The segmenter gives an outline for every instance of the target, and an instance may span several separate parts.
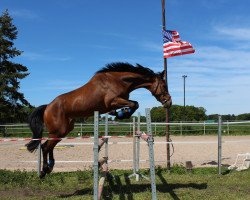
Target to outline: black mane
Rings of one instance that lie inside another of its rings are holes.
[[[100,73],[111,72],[133,72],[139,74],[151,76],[155,76],[156,74],[150,69],[142,66],[138,64],[135,65],[137,66],[134,66],[128,63],[118,62],[114,62],[116,63],[112,63],[108,64],[104,67],[98,71],[97,70],[96,74]]]

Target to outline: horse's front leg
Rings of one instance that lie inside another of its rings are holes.
[[[111,103],[111,106],[114,110],[109,113],[110,114],[115,116],[119,119],[123,119],[127,118],[127,119],[131,117],[134,112],[139,108],[139,106],[138,102],[121,98],[117,97],[119,98],[115,98]],[[116,109],[121,109],[121,110],[117,112]]]

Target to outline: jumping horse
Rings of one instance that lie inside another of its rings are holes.
[[[155,73],[150,69],[137,64],[136,66],[126,63],[117,63],[112,63],[107,65],[103,68],[95,73],[91,80],[81,87],[67,93],[60,95],[53,100],[50,104],[37,107],[31,114],[29,118],[29,123],[33,139],[41,139],[44,125],[49,133],[48,138],[64,138],[74,127],[74,122],[75,118],[93,116],[94,111],[99,111],[100,114],[105,113],[109,113],[121,119],[128,118],[137,110],[139,106],[138,102],[129,99],[129,94],[134,90],[140,88],[144,88],[150,91],[155,98],[165,107],[170,107],[172,103],[171,97],[167,89],[164,77],[165,72]],[[53,149],[60,140],[49,139],[42,144],[43,162],[43,166],[41,174],[41,178],[52,171],[55,163],[53,153]],[[28,151],[33,152],[38,146],[41,140],[32,140],[26,144]],[[48,153],[49,155],[49,162],[48,159]]]

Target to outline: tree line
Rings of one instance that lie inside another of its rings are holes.
[[[185,121],[204,121],[208,120],[217,121],[218,119],[218,114],[216,114],[206,115],[206,109],[202,107],[188,106],[173,105],[170,109],[170,121],[178,121],[176,122]],[[166,110],[162,107],[153,107],[151,111],[151,115],[152,121],[159,122],[164,122],[166,119]],[[223,121],[248,120],[250,120],[250,113],[246,113],[242,114],[236,115],[233,114],[221,115]]]
[[[190,122],[205,121],[209,120],[210,121],[217,121],[218,119],[218,114],[216,114],[206,115],[206,109],[202,107],[188,106],[190,105],[184,106],[186,107],[179,105],[172,105],[170,109],[169,121],[174,122],[188,121]],[[165,122],[166,120],[166,109],[161,106],[157,107],[153,107],[151,110],[151,120],[154,122]],[[250,120],[250,113],[244,113],[246,114],[234,115],[235,114],[229,115],[231,114],[225,115],[221,115],[223,121]],[[145,116],[141,116],[141,121],[146,121],[146,120]],[[128,119],[124,121],[132,121],[132,118]],[[120,120],[114,119],[118,121]]]
[[[16,63],[12,60],[23,53],[22,51],[17,49],[14,45],[14,42],[17,38],[18,33],[17,28],[13,23],[13,18],[9,15],[8,10],[5,10],[0,17],[0,124],[11,123],[23,123],[27,122],[28,115],[30,114],[34,107],[27,101],[23,93],[19,92],[20,86],[20,81],[29,75],[28,68],[22,64]],[[187,106],[173,105],[170,109],[170,121],[193,121],[218,120],[218,114],[210,115],[206,115],[206,111],[203,107]],[[152,121],[157,122],[164,122],[166,119],[166,110],[162,107],[153,107],[151,111],[151,115]],[[223,115],[222,118],[224,120],[250,120],[250,113],[237,115]],[[79,122],[93,122],[93,118],[91,117],[87,119],[82,118],[77,120]],[[142,122],[147,120],[144,115],[140,118]],[[132,121],[132,118],[123,120],[124,121]]]

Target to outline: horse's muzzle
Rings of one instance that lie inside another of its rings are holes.
[[[172,104],[172,99],[170,98],[171,99],[167,100],[163,103],[163,107],[166,108],[170,108]]]

